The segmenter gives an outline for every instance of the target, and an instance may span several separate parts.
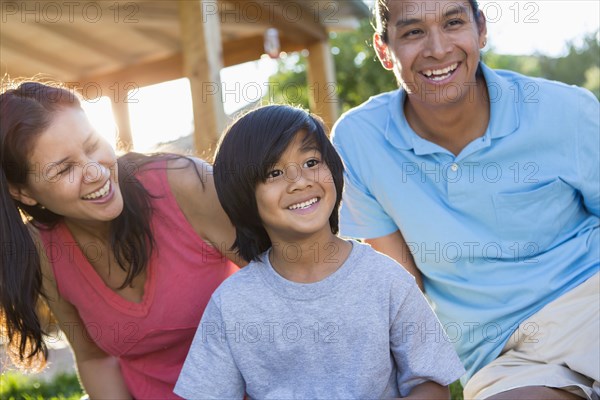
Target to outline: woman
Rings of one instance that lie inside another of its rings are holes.
[[[2,326],[17,361],[25,364],[40,356],[45,359],[44,331],[35,310],[42,299],[46,302],[72,346],[81,383],[91,398],[174,398],[172,390],[204,309],[214,289],[238,268],[218,251],[229,249],[235,232],[217,201],[209,164],[183,157],[165,155],[148,157],[131,153],[117,159],[113,150],[91,126],[75,94],[62,88],[34,82],[25,82],[0,94],[1,218],[2,266],[0,280]]]
[[[598,278],[600,245],[599,106],[593,95],[582,89],[506,71],[494,71],[480,61],[480,50],[486,46],[486,21],[475,0],[377,0],[374,47],[383,66],[395,74],[401,89],[377,96],[344,115],[335,125],[333,142],[346,163],[346,188],[341,210],[341,232],[348,236],[365,238],[374,248],[396,259],[412,272],[435,304],[436,311],[465,366],[465,398],[593,398],[599,395]]]

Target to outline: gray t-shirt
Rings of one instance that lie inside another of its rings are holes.
[[[417,286],[413,277],[394,261],[365,245],[353,241],[350,255],[340,268],[322,281],[306,284],[292,282],[279,275],[270,265],[267,252],[261,256],[262,262],[253,262],[226,280],[214,293],[205,311],[174,391],[183,398],[242,398],[246,392],[250,398],[268,399],[379,398],[406,396],[415,385],[428,381],[446,385],[458,379],[465,371],[436,317]],[[334,249],[319,250],[330,251],[332,260],[336,257]],[[298,254],[290,249],[289,255]]]

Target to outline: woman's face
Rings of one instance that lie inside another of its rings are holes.
[[[94,222],[114,220],[123,210],[123,201],[118,182],[117,160],[113,148],[93,129],[82,109],[66,108],[56,112],[50,125],[35,141],[28,161],[29,165],[27,184],[14,196],[23,203],[29,205],[38,204],[53,212],[73,221],[85,221]]]
[[[418,101],[433,105],[442,105],[469,98],[475,91],[476,73],[480,57],[479,52],[485,45],[486,28],[483,14],[476,20],[468,1],[458,0],[421,0],[417,1],[405,0],[388,0],[390,15],[388,26],[388,41],[387,45],[376,33],[374,40],[376,49],[384,67],[393,71],[412,101]]]

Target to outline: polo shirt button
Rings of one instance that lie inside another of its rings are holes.
[[[455,172],[457,171],[459,167],[458,164],[454,163],[451,165],[451,169],[454,173]]]

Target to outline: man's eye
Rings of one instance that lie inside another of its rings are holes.
[[[457,27],[462,25],[465,23],[462,20],[458,19],[453,19],[448,22],[448,25],[452,27]]]
[[[416,36],[422,33],[423,32],[419,29],[414,29],[407,32],[402,36],[405,37],[411,37]]]

